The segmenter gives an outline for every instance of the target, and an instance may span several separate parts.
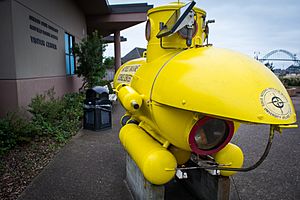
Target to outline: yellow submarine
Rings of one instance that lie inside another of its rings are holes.
[[[229,176],[239,171],[248,171],[257,167],[268,154],[275,131],[281,132],[285,128],[295,128],[296,116],[292,102],[286,90],[278,78],[267,68],[261,63],[249,57],[233,51],[214,47],[208,43],[208,24],[214,21],[206,20],[206,12],[194,6],[196,2],[192,1],[186,4],[180,3],[174,3],[153,8],[148,11],[148,20],[146,24],[145,36],[148,42],[146,55],[142,58],[132,60],[122,65],[116,73],[114,80],[114,88],[119,100],[127,112],[121,119],[122,128],[119,135],[121,143],[140,169],[146,179],[153,184],[160,185],[165,184],[173,178],[177,170],[190,159],[196,160],[200,168],[218,170],[222,176]],[[236,145],[229,142],[241,123],[249,124],[270,124],[269,142],[263,155],[258,162],[249,167],[243,168],[244,157],[242,150]]]

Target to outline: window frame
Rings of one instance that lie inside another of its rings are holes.
[[[75,37],[72,35],[66,32],[65,33],[64,37],[65,45],[65,51],[64,49],[65,55],[65,64],[66,74],[67,76],[71,76],[75,75],[76,65],[76,60],[74,55],[72,49],[75,43]]]

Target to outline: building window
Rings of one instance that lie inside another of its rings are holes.
[[[67,33],[65,33],[65,49],[66,65],[66,74],[69,75],[74,75],[75,71],[75,58],[73,54],[72,47],[73,49],[74,40],[74,36],[71,35]]]

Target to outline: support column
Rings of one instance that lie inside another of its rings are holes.
[[[115,66],[115,71],[119,70],[118,69],[121,65],[121,46],[120,31],[116,31],[114,34],[114,50],[115,64],[114,62]]]

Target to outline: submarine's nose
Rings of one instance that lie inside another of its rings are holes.
[[[204,47],[202,48],[193,48],[182,52],[174,57],[158,72],[156,80],[153,84],[152,99],[159,103],[178,108],[236,120],[256,123],[269,124],[291,124],[296,122],[296,115],[290,98],[286,90],[278,78],[267,68],[256,60],[233,51],[211,47]]]

